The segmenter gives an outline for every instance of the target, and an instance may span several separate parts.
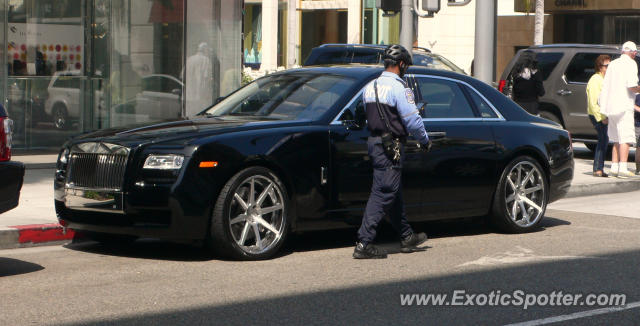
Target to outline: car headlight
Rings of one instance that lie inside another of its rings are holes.
[[[184,156],[176,154],[162,154],[164,155],[156,154],[150,154],[146,159],[143,168],[144,169],[172,170],[180,169],[184,161]]]
[[[59,162],[64,165],[68,163],[69,155],[70,153],[68,148],[65,148],[64,150],[60,152],[58,159]]]

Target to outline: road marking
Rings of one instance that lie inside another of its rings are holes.
[[[563,315],[518,323],[509,324],[504,326],[529,326],[542,325],[559,322],[578,319],[597,315],[606,314],[614,312],[618,312],[632,309],[640,307],[640,301],[634,302],[621,307],[611,307],[592,310]]]
[[[531,249],[525,248],[520,246],[516,246],[516,251],[510,251],[490,256],[485,256],[473,261],[470,261],[459,265],[456,267],[462,267],[472,265],[489,266],[505,264],[525,263],[526,262],[541,260],[556,260],[579,259],[591,258],[592,259],[597,257],[581,256],[547,256],[535,255]]]

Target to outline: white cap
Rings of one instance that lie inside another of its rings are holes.
[[[624,52],[637,51],[637,47],[635,43],[631,41],[626,41],[622,46],[622,52]]]

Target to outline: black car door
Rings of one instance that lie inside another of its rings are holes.
[[[418,215],[428,219],[433,219],[479,215],[487,213],[495,187],[497,163],[495,142],[491,126],[488,121],[503,120],[495,110],[483,114],[477,107],[473,96],[480,97],[478,93],[466,83],[451,78],[436,76],[417,75],[408,77],[409,84],[415,87],[416,98],[427,103],[423,113],[423,121],[433,143],[430,153],[417,152],[409,155],[415,156],[407,162],[417,165],[406,170],[417,171],[415,177],[410,179],[414,183],[422,186],[421,196],[424,208]],[[416,140],[409,140],[407,147],[416,146]]]
[[[338,219],[346,220],[350,224],[359,224],[370,193],[372,182],[372,166],[368,155],[367,140],[369,135],[364,118],[364,105],[362,99],[362,92],[360,91],[334,120],[330,125],[331,161],[331,187],[333,207],[331,215]],[[422,185],[411,180],[417,178],[420,171],[419,165],[412,161],[421,158],[414,155],[418,150],[416,146],[405,150],[406,153],[402,179],[405,208],[410,218],[415,218],[422,210]],[[357,121],[361,121],[358,125]]]

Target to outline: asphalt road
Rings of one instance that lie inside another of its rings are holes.
[[[400,294],[448,294],[449,299],[457,289],[467,294],[490,295],[492,290],[507,294],[519,289],[525,294],[549,294],[560,291],[564,294],[625,294],[627,304],[640,301],[640,289],[637,285],[640,261],[640,213],[626,217],[550,209],[540,231],[521,235],[500,234],[479,221],[419,224],[416,228],[427,231],[432,238],[424,252],[401,254],[390,227],[383,229],[380,242],[392,253],[387,260],[356,261],[351,258],[354,230],[314,232],[292,237],[283,255],[270,261],[242,262],[220,260],[197,248],[155,241],[138,241],[128,248],[120,249],[89,243],[0,251],[0,325],[291,325],[315,325],[319,324],[362,325],[418,324],[423,325],[498,325],[530,321],[582,312],[592,312],[601,306],[535,306],[525,309],[521,306],[401,306]],[[563,324],[636,324],[640,318],[640,308],[568,320]],[[583,198],[582,204],[566,200],[553,205],[562,208],[595,206],[593,198]],[[610,207],[610,213],[621,209],[618,202],[603,201],[596,206]],[[629,200],[640,198],[640,192],[618,195]]]

